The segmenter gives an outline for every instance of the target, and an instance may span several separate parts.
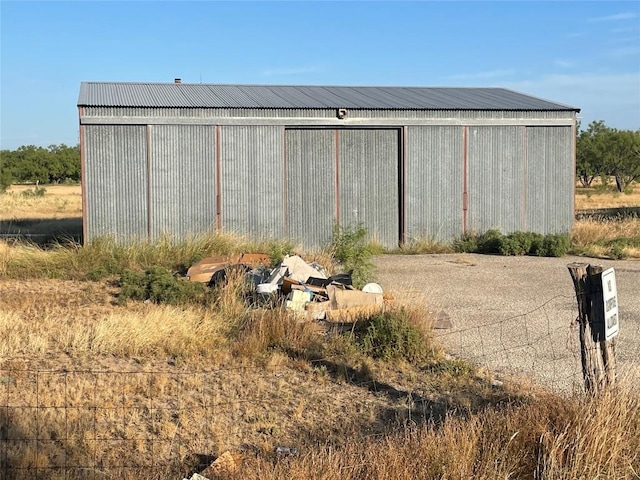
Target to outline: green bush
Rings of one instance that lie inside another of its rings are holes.
[[[463,235],[453,242],[454,250],[461,253],[473,253],[511,255],[565,256],[568,252],[570,245],[568,236],[560,234],[549,234],[545,236],[534,232],[517,231],[505,236],[498,229],[491,229],[480,235],[472,233]]]
[[[358,321],[353,332],[355,336],[354,340],[358,349],[364,354],[373,358],[386,360],[395,359],[405,359],[411,361],[424,359],[428,351],[428,342],[423,332],[411,323],[408,313],[402,309],[379,313]]]
[[[477,234],[473,233],[464,233],[462,236],[454,240],[452,246],[455,251],[461,253],[478,253],[478,238]]]
[[[490,229],[478,237],[477,244],[478,242],[478,253],[487,254],[495,254],[500,253],[500,247],[503,241],[504,237],[500,231],[496,229]]]
[[[39,198],[44,197],[45,193],[46,193],[46,189],[42,187],[40,187],[36,185],[34,189],[29,189],[22,192],[21,191],[21,196],[27,198]]]
[[[500,253],[503,255],[537,255],[540,248],[543,242],[544,237],[540,234],[532,232],[517,231],[508,235],[501,240],[500,249]]]
[[[336,226],[334,229],[331,250],[334,257],[343,267],[347,271],[352,271],[353,285],[357,288],[362,288],[365,284],[374,280],[374,272],[375,268],[372,259],[374,252],[374,248],[366,241],[367,231],[362,225],[355,228]]]
[[[556,257],[562,257],[568,253],[570,246],[570,242],[567,235],[557,234],[549,234],[544,237],[541,246],[537,253],[539,256]]]
[[[121,276],[119,283],[121,289],[118,299],[118,304],[123,304],[129,299],[141,301],[149,300],[154,303],[162,303],[175,304],[192,302],[202,300],[204,293],[204,286],[199,283],[186,281],[176,277],[164,267],[154,266],[142,273],[130,270],[126,270]]]

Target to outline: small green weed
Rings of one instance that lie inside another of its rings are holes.
[[[332,244],[330,249],[335,259],[348,271],[352,271],[353,285],[357,288],[361,288],[367,283],[373,280],[375,267],[373,263],[372,258],[376,250],[366,239],[367,231],[364,227],[360,225],[354,228],[348,227],[341,227],[336,225],[334,229]]]
[[[419,361],[425,359],[429,351],[429,343],[424,332],[411,323],[409,315],[405,309],[397,309],[383,312],[358,321],[355,326],[353,332],[355,336],[354,341],[358,349],[364,354],[372,358],[385,360],[400,359],[411,361]]]

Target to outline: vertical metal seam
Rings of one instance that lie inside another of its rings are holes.
[[[522,227],[523,231],[527,231],[527,207],[528,209],[527,200],[527,195],[528,161],[528,139],[527,137],[528,133],[527,126],[522,126],[523,148],[523,168],[522,191],[523,189],[522,198]]]
[[[151,188],[152,174],[151,161],[152,163],[151,146],[151,141],[152,125],[147,124],[145,129],[146,143],[146,157],[147,179],[147,190],[146,194],[147,198],[147,240],[152,241],[152,228],[153,224],[152,217],[153,210],[152,209],[152,193]]]
[[[463,194],[462,205],[463,213],[462,232],[464,235],[467,231],[468,211],[469,207],[468,182],[468,126],[463,126],[462,136],[463,142]]]
[[[86,150],[84,136],[85,138],[85,127],[82,123],[81,119],[83,115],[83,107],[78,107],[79,117],[79,135],[81,174],[81,190],[82,212],[82,234],[83,236],[82,241],[83,245],[87,245],[87,219],[88,215],[87,196],[86,175],[87,177],[86,166]]]
[[[572,205],[572,211],[573,213],[569,233],[570,233],[573,226],[575,220],[576,210],[575,198],[576,190],[575,174],[576,170],[577,158],[577,120],[576,115],[577,114],[573,113],[573,123],[571,127],[572,137],[573,137],[571,143],[572,170],[570,173],[570,178],[574,179],[572,182],[572,193],[571,197]]]
[[[335,157],[335,190],[334,194],[335,198],[335,209],[336,215],[335,217],[336,225],[340,226],[340,174],[339,165],[340,167],[339,158],[340,154],[339,145],[339,130],[335,128],[335,151],[334,149]]]
[[[219,234],[222,229],[222,203],[221,172],[221,134],[220,125],[215,125],[215,160],[216,182],[216,229]]]
[[[400,212],[399,227],[399,239],[400,247],[406,243],[406,162],[406,143],[408,132],[408,126],[404,126],[398,130],[400,148],[399,157],[400,164],[399,181],[399,208]]]
[[[288,221],[287,198],[288,193],[287,158],[286,139],[287,131],[286,127],[282,127],[282,146],[283,154],[282,152],[283,170],[283,179],[282,186],[283,184],[282,201],[282,210],[283,214],[282,223],[283,232],[287,238],[289,238]]]

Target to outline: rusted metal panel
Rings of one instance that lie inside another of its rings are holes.
[[[285,141],[286,161],[286,204],[285,213],[286,235],[291,239],[307,246],[320,246],[330,243],[335,222],[336,176],[335,148],[334,141],[335,134],[333,130],[287,129]]]
[[[395,129],[345,129],[340,131],[339,142],[339,169],[338,174],[340,179],[339,194],[340,210],[339,214],[341,226],[355,226],[360,224],[366,228],[370,238],[389,248],[397,247],[399,242],[399,131]]]
[[[407,231],[408,241],[420,238],[428,238],[440,241],[446,241],[462,234],[463,190],[464,176],[463,163],[463,127],[429,127],[408,127],[406,160],[407,164],[406,187]]]
[[[536,231],[542,233],[569,233],[573,224],[573,202],[574,176],[572,152],[573,138],[571,127],[528,127],[526,131],[527,141],[527,156],[528,160],[527,173],[526,218],[528,230]]]
[[[505,233],[525,229],[525,223],[522,212],[524,211],[524,199],[522,191],[524,181],[525,163],[523,137],[523,127],[503,126],[499,127],[469,127],[468,142],[469,214],[468,218],[470,230],[481,232],[491,229],[498,229]]]
[[[247,234],[257,238],[280,237],[284,235],[283,227],[284,213],[283,215],[284,175],[283,128],[274,126],[220,126],[221,199],[222,209],[221,222],[223,231]]]
[[[216,230],[216,176],[215,153],[215,127],[206,126],[155,125],[150,127],[150,181],[151,239],[155,240],[164,235],[177,238],[184,238],[189,234],[202,234]]]
[[[145,126],[83,126],[84,134],[83,147],[84,151],[85,229],[85,242],[104,236],[112,236],[120,242],[147,239],[147,199],[146,190],[147,178]]]

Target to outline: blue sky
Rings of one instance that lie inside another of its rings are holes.
[[[171,82],[177,76],[187,83],[229,83],[427,86],[492,86],[505,87],[580,108],[583,125],[595,119],[621,129],[640,129],[640,1],[567,2],[484,2],[397,2],[203,2],[134,1],[124,2],[42,2],[1,0],[0,5],[1,33],[1,89],[0,148],[14,149],[21,145],[77,144],[78,138],[77,100],[80,81],[132,81]]]

